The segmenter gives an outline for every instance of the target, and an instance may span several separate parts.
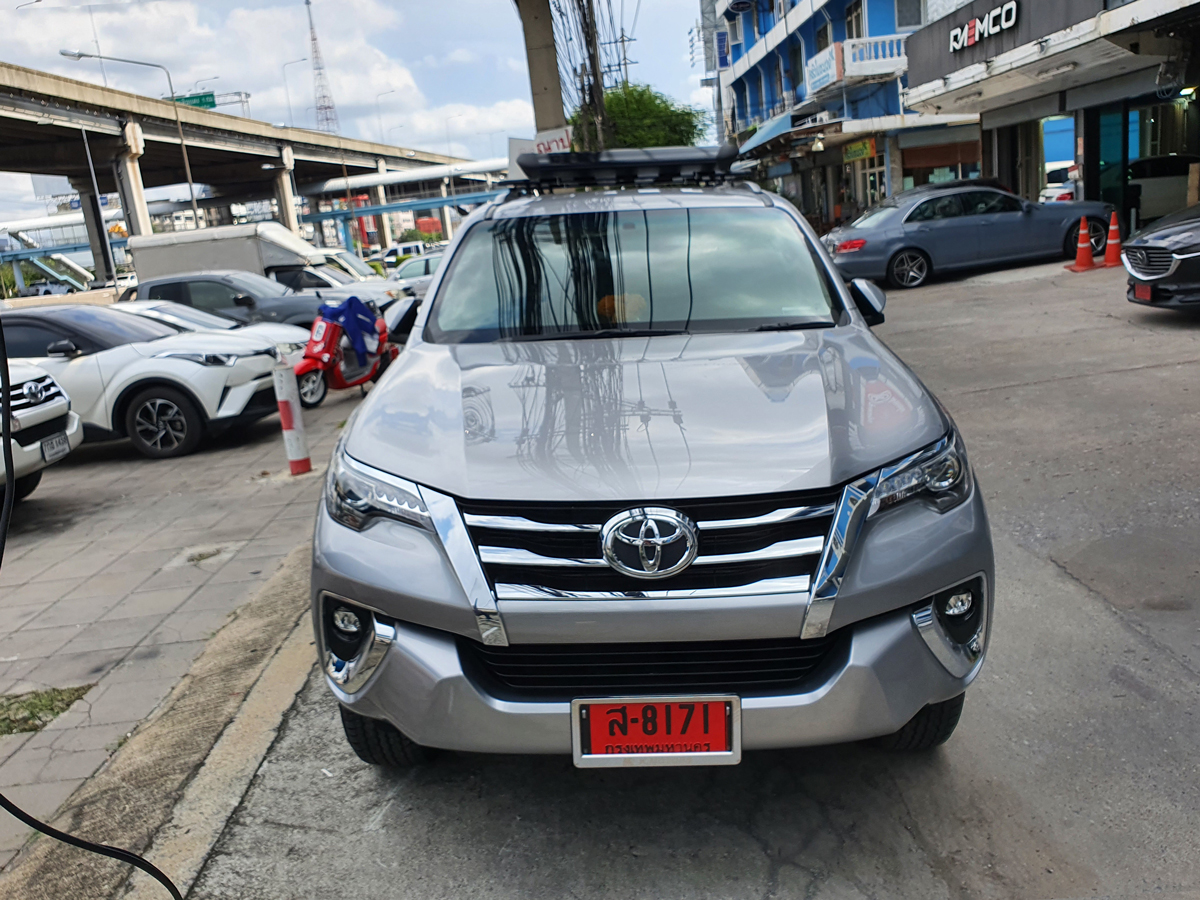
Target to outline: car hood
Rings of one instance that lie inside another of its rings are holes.
[[[415,344],[397,360],[354,417],[345,451],[364,463],[456,496],[474,499],[566,501],[695,498],[794,491],[838,485],[941,438],[948,425],[935,402],[912,373],[866,330],[854,326],[803,332],[454,345]]]
[[[1151,243],[1157,246],[1165,246],[1173,250],[1200,245],[1200,206],[1193,206],[1175,213],[1162,217],[1147,227],[1136,232],[1126,244],[1131,245]]]
[[[226,332],[182,332],[149,342],[132,344],[143,355],[149,357],[165,352],[230,353],[248,355],[259,353],[274,347],[275,341],[251,334],[233,334]]]
[[[252,323],[239,328],[233,333],[234,336],[241,337],[261,338],[273,344],[282,343],[307,343],[310,333],[307,329],[299,326],[277,323]]]

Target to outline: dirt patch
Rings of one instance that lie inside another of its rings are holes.
[[[1111,535],[1052,555],[1053,560],[1082,583],[1103,596],[1115,607],[1128,610],[1185,611],[1193,608],[1200,585],[1200,537],[1193,529],[1161,527],[1128,534]]]
[[[14,696],[0,697],[0,735],[35,732],[41,730],[56,717],[67,710],[75,701],[86,694],[95,685],[88,685],[62,689],[53,688]]]

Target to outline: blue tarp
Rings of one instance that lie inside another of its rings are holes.
[[[739,155],[743,156],[751,150],[791,130],[792,126],[792,112],[789,111],[762,124],[754,134],[739,149]]]
[[[377,317],[358,297],[352,296],[337,305],[322,304],[318,311],[321,317],[327,321],[334,322],[340,326],[355,352],[359,367],[367,365],[368,353],[364,335],[377,336],[376,325]]]

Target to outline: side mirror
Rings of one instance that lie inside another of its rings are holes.
[[[884,310],[886,303],[886,293],[875,283],[866,279],[859,278],[852,281],[849,286],[851,295],[858,309],[866,321],[867,325],[872,327],[881,324],[885,321]]]
[[[1022,203],[1022,209],[1024,213],[1029,213],[1033,212],[1035,208],[1035,204],[1025,199]]]
[[[47,344],[46,355],[52,357],[72,357],[80,353],[79,348],[70,340],[64,339]]]
[[[234,297],[233,301],[235,306],[247,308],[253,308],[255,305],[254,299],[246,295],[241,295]]]

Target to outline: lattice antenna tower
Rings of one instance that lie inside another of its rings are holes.
[[[311,0],[305,0],[310,27],[310,56],[312,63],[314,82],[314,98],[316,109],[316,126],[318,130],[335,134],[339,132],[340,126],[327,74],[325,70],[311,11]]]

